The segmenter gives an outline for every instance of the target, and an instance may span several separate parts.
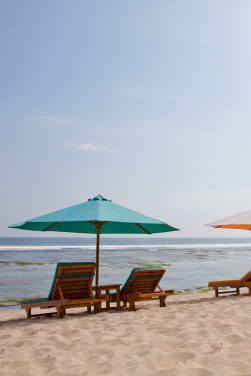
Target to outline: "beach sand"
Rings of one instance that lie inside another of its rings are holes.
[[[70,310],[63,320],[57,320],[56,316],[26,319],[24,311],[0,312],[0,376],[38,376],[42,375],[65,376],[87,375],[146,376],[205,376],[218,375],[225,376],[251,376],[251,297],[244,295],[238,297],[228,296],[215,299],[213,293],[202,294],[186,294],[167,297],[167,307],[160,308],[157,301],[153,302],[137,303],[137,312],[130,312],[126,310],[105,312],[89,315],[81,309]]]

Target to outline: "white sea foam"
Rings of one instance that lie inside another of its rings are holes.
[[[179,249],[186,250],[203,248],[210,249],[214,249],[219,248],[223,249],[232,248],[251,248],[251,243],[247,244],[236,243],[228,244],[221,244],[223,243],[213,244],[201,243],[199,244],[165,244],[167,245],[159,244],[148,244],[134,245],[130,244],[126,245],[101,245],[101,249],[118,250],[141,249],[151,249],[152,251],[162,249]],[[0,245],[0,252],[13,251],[49,251],[78,250],[95,250],[97,245],[47,245],[39,246],[35,245],[13,246],[8,246]]]

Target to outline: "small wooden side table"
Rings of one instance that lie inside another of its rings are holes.
[[[120,288],[121,284],[112,284],[110,285],[104,285],[94,286],[93,289],[96,293],[97,298],[98,297],[101,297],[103,291],[104,292],[105,290],[105,294],[103,296],[105,295],[107,298],[106,304],[106,308],[104,309],[108,310],[110,309],[111,295],[110,296],[111,291],[115,291],[115,295],[114,296],[116,303],[116,308],[118,312],[120,309]],[[101,309],[101,306],[98,308]]]

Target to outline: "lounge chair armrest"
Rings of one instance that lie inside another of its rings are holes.
[[[164,297],[170,294],[164,291],[165,292],[160,291],[162,292],[144,293],[139,292],[123,295],[121,296],[121,300],[128,300],[128,301],[136,299],[148,299],[162,297],[162,296]]]
[[[242,283],[238,280],[225,280],[223,281],[212,281],[208,282],[208,287],[219,287],[223,286],[238,285]]]
[[[76,304],[87,303],[85,304],[91,303],[89,304],[96,303],[100,303],[107,300],[107,298],[105,297],[103,298],[87,298],[72,300],[68,300],[68,305],[72,304]]]
[[[157,285],[157,289],[158,287],[160,291],[163,292],[167,293],[168,294],[174,294],[174,290],[166,290],[162,289],[159,285]]]
[[[159,285],[158,283],[157,287],[159,290],[163,292],[164,291]]]
[[[166,296],[169,294],[164,291],[162,292],[161,290],[161,292],[145,293],[139,293],[138,295],[143,298],[151,297],[155,297]]]
[[[21,304],[21,308],[30,308],[34,307],[45,308],[55,307],[62,306],[66,305],[69,301],[68,299],[59,299],[57,300],[50,300],[37,302],[25,303],[25,302]]]

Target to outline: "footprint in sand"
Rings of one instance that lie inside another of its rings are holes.
[[[123,340],[119,339],[111,339],[109,340],[108,340],[100,342],[100,344],[104,345],[108,345],[109,347],[109,345],[113,346],[126,345],[126,344]]]
[[[213,373],[207,369],[203,368],[192,368],[184,370],[183,369],[182,374],[184,376],[213,376]]]
[[[166,358],[168,362],[169,363],[185,362],[187,361],[195,358],[195,355],[189,352],[178,352],[174,353],[169,355],[169,353]]]
[[[194,354],[193,354],[189,352],[179,352],[169,353],[161,352],[161,353],[155,350],[153,351],[152,351],[147,354],[147,358],[144,363],[145,367],[146,367],[151,370],[167,369],[166,368],[168,363],[168,367],[177,365],[177,363],[184,363],[195,358]]]
[[[33,356],[38,357],[42,357],[46,354],[48,354],[48,347],[44,347],[38,348],[40,347],[36,347],[32,348],[31,352]]]
[[[69,330],[65,331],[67,330],[61,332],[60,335],[65,338],[67,339],[69,338],[73,338],[71,337],[76,335],[78,336],[80,332],[79,333],[79,329],[72,329],[74,330]]]
[[[24,341],[19,341],[15,343],[13,343],[13,346],[17,348],[24,346],[22,345],[24,345]]]
[[[207,330],[202,330],[204,329],[198,331],[198,335],[202,337],[208,337],[209,334]]]
[[[225,336],[224,335],[223,340],[230,344],[237,344],[243,341],[243,338],[240,336],[236,334],[233,334],[229,335]]]
[[[103,348],[99,348],[101,349],[96,348],[95,352],[97,356],[103,356],[108,358],[112,358],[112,357],[114,354],[114,352],[110,350]]]
[[[173,349],[176,344],[176,342],[174,341],[163,340],[160,340],[152,342],[151,347],[154,348],[160,349],[163,350]]]
[[[55,362],[56,360],[57,359],[49,354],[47,354],[47,355],[43,357],[38,360],[37,365],[38,363],[40,367],[51,367]]]
[[[12,337],[8,334],[4,335],[1,335],[1,340],[8,339],[9,339]]]
[[[8,364],[9,368],[17,371],[17,370],[27,366],[27,363],[25,361],[15,360],[10,360],[12,361],[6,362],[6,366],[8,362]]]

